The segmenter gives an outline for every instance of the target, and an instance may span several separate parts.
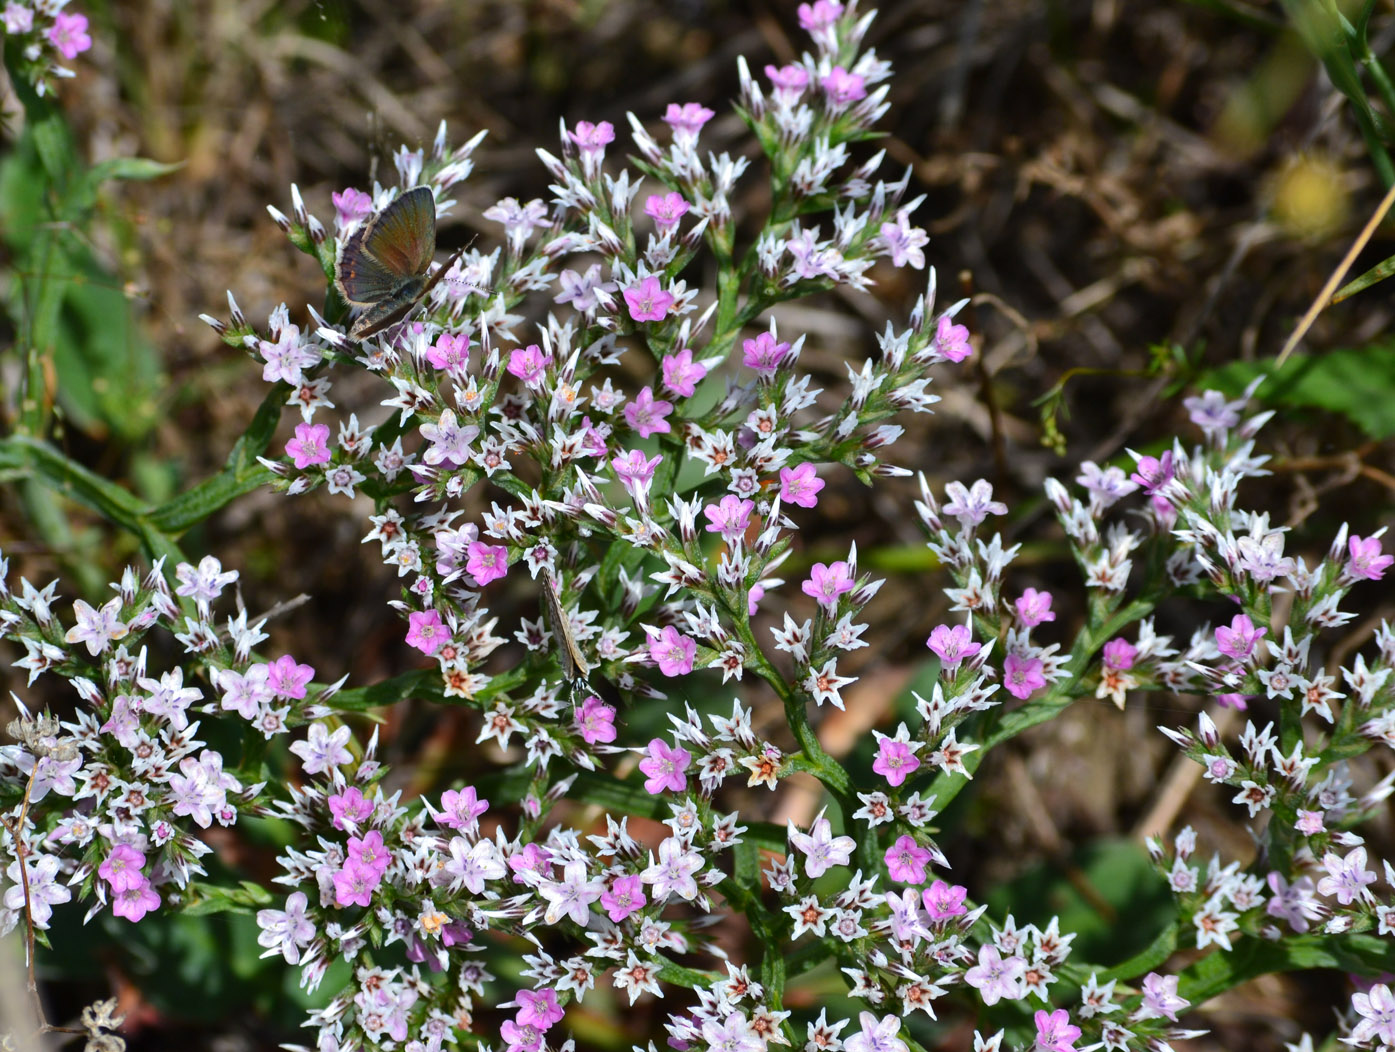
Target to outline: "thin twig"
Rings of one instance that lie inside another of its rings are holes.
[[[1357,256],[1364,248],[1387,213],[1395,202],[1395,186],[1392,186],[1351,246],[1291,335],[1276,359],[1275,369],[1279,368],[1307,332],[1319,314],[1330,302],[1332,296],[1342,282]]]

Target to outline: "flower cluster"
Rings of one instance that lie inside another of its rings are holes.
[[[40,97],[53,92],[55,79],[70,78],[76,74],[61,62],[70,62],[92,46],[87,16],[66,9],[69,0],[8,0],[0,11],[0,21],[8,60],[17,64],[8,71],[31,86]]]
[[[408,320],[357,341],[336,291],[325,316],[280,305],[258,329],[229,295],[230,318],[204,320],[253,358],[296,419],[281,449],[261,449],[267,479],[291,497],[319,488],[371,505],[363,540],[402,583],[390,605],[425,669],[372,690],[321,684],[295,655],[258,653],[265,622],[219,609],[237,575],[212,558],[126,573],[100,607],[78,600],[62,620],[56,583],[0,588],[0,634],[24,649],[14,667],[74,685],[73,719],[24,715],[0,753],[4,925],[39,931],[73,898],[132,924],[174,909],[255,909],[261,946],[323,999],[307,1020],[318,1052],[502,1046],[510,1052],[569,1048],[568,1011],[604,983],[629,1002],[659,997],[674,1048],[909,1052],[928,1023],[950,1013],[975,1022],[975,1050],[1157,1049],[1196,1033],[1181,1022],[1200,984],[1156,958],[1124,974],[1080,959],[1058,917],[1036,925],[993,914],[954,878],[935,823],[995,745],[1082,699],[1124,707],[1146,690],[1213,697],[1217,708],[1280,712],[1230,745],[1212,715],[1167,734],[1235,795],[1265,848],[1253,861],[1194,867],[1195,833],[1151,849],[1178,900],[1180,943],[1214,953],[1313,934],[1395,934],[1391,863],[1378,864],[1355,829],[1387,796],[1392,780],[1358,788],[1350,760],[1377,743],[1395,744],[1395,633],[1382,626],[1375,656],[1324,674],[1320,632],[1346,623],[1345,596],[1395,563],[1375,537],[1340,537],[1317,567],[1284,553],[1284,533],[1238,503],[1242,481],[1265,473],[1245,404],[1209,393],[1187,403],[1204,443],[1133,455],[1133,466],[1081,464],[1075,485],[1045,484],[1083,578],[1084,622],[1067,626],[1074,603],[1015,564],[1021,548],[993,528],[1008,509],[988,481],[921,483],[916,510],[946,576],[944,615],[925,641],[934,677],[894,728],[873,730],[866,778],[824,751],[815,724],[846,705],[880,580],[860,570],[856,545],[787,582],[788,559],[833,470],[873,480],[912,474],[887,460],[901,411],[930,412],[932,370],[953,370],[975,352],[958,303],[937,310],[934,273],[903,328],[888,323],[875,352],[827,392],[779,303],[816,292],[870,287],[880,267],[926,267],[907,179],[879,179],[882,154],[859,155],[885,108],[890,68],[862,45],[872,14],[824,0],[798,9],[813,50],[757,79],[742,61],[739,113],[766,159],[770,211],[743,245],[737,203],[758,176],[747,156],[700,149],[713,110],[675,101],[652,128],[632,114],[633,170],[615,164],[611,124],[577,121],[541,159],[553,179],[549,201],[504,198],[483,213],[501,227],[497,248],[470,248],[430,274]],[[405,792],[354,728],[362,711],[413,696],[471,711],[478,734],[468,782]],[[427,186],[444,218],[481,137],[451,150],[443,126],[431,149],[394,155],[400,187],[336,192],[331,223],[313,216],[297,188],[273,220],[334,279],[346,244],[406,190]],[[207,829],[271,817],[294,832],[277,849],[277,890],[209,877]],[[828,961],[844,979],[856,1019],[785,1008],[785,981]],[[823,810],[780,828],[755,810],[796,773],[819,780]],[[1176,596],[1227,604],[1224,624],[1199,626],[1184,645],[1157,631],[1157,607]],[[1346,1040],[1392,1043],[1390,988],[1379,984],[1352,997]],[[737,960],[716,926],[746,927],[763,956]],[[538,617],[505,621],[510,596],[532,590]],[[760,692],[779,701],[785,725],[759,718]],[[1379,956],[1353,941],[1344,958],[1368,964]],[[716,288],[689,284],[711,262]]]

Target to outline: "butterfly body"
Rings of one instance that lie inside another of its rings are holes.
[[[404,193],[352,232],[340,247],[334,283],[346,303],[364,310],[349,329],[350,339],[365,340],[405,318],[422,298],[442,279],[460,252],[433,274],[428,273],[435,250],[435,202],[431,188],[422,185]]]

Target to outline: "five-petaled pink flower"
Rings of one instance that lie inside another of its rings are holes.
[[[707,375],[707,368],[700,363],[694,362],[692,350],[686,347],[665,357],[661,364],[663,385],[667,390],[680,397],[691,397],[695,392],[697,383],[701,382]]]
[[[574,711],[574,716],[583,738],[589,744],[605,744],[616,740],[615,718],[616,714],[614,707],[606,703],[596,695],[588,695]]]
[[[452,637],[450,631],[442,622],[440,614],[435,609],[427,611],[414,611],[409,614],[409,630],[405,639],[406,643],[431,657]]]
[[[887,866],[890,879],[897,882],[912,884],[922,884],[926,876],[926,867],[932,857],[932,853],[919,845],[910,835],[901,835],[885,852],[884,861]]]
[[[906,741],[884,735],[874,731],[878,739],[878,754],[872,765],[872,771],[883,776],[891,786],[898,787],[916,770],[921,766],[921,762],[914,754],[911,744]]]
[[[553,357],[543,352],[538,344],[531,344],[523,348],[515,348],[510,354],[507,369],[509,373],[519,378],[530,388],[536,388],[544,380],[547,367],[553,363]]]
[[[1267,634],[1267,628],[1256,627],[1247,615],[1241,614],[1233,617],[1229,627],[1220,626],[1215,629],[1215,638],[1218,650],[1224,655],[1242,663],[1249,659],[1260,639]]]
[[[967,888],[959,885],[952,885],[942,880],[936,879],[930,888],[924,890],[922,894],[922,902],[925,910],[932,920],[942,921],[966,914],[967,909],[964,903],[967,895]]]
[[[1044,622],[1050,622],[1056,620],[1056,614],[1051,610],[1052,596],[1049,592],[1042,592],[1030,587],[1015,601],[1015,607],[1022,624],[1028,627],[1035,627]]]
[[[685,772],[691,761],[691,753],[680,747],[670,747],[663,739],[654,738],[647,744],[648,755],[637,766],[647,776],[644,787],[647,792],[656,795],[666,789],[676,793],[685,791],[687,781]]]
[[[654,434],[668,434],[673,428],[666,418],[673,410],[673,405],[665,400],[655,399],[651,387],[645,386],[636,396],[625,405],[623,412],[627,424],[642,437],[647,438]]]
[[[1024,701],[1036,690],[1046,685],[1042,660],[1036,657],[1026,658],[1010,652],[1005,659],[1003,680],[1005,688],[1015,697]]]
[[[971,629],[965,625],[940,625],[935,627],[926,641],[926,646],[939,657],[944,667],[948,669],[955,669],[965,660],[974,656],[980,652],[981,645],[973,641]]]
[[[811,569],[810,578],[802,583],[802,591],[817,600],[820,606],[831,613],[837,606],[839,596],[853,589],[854,584],[848,563],[840,560],[828,565],[817,562]]]
[[[1383,553],[1378,535],[1363,539],[1354,535],[1349,538],[1348,547],[1350,559],[1345,572],[1354,579],[1380,580],[1390,566],[1395,563],[1395,556]]]
[[[956,324],[948,314],[943,314],[937,321],[935,340],[935,346],[938,353],[951,362],[960,363],[972,355],[973,351],[968,328],[962,325]]]
[[[658,277],[650,274],[633,287],[625,289],[623,293],[631,318],[637,322],[661,321],[666,317],[669,310],[675,301],[675,297],[664,289]]]
[[[762,379],[768,379],[773,376],[791,349],[791,344],[777,341],[774,335],[769,332],[764,332],[752,339],[743,340],[743,365],[756,371]]]
[[[595,156],[604,153],[604,147],[615,139],[613,124],[607,121],[596,123],[582,120],[577,122],[574,130],[568,133],[568,137],[577,145],[583,154]]]
[[[48,33],[48,38],[64,59],[71,60],[91,47],[92,42],[88,32],[88,20],[84,15],[58,12]]]
[[[330,459],[329,443],[330,429],[326,424],[301,423],[296,426],[294,437],[287,442],[285,450],[292,458],[296,468],[302,470],[309,466],[327,463]]]
[[[863,76],[848,71],[841,66],[836,66],[822,79],[822,87],[833,109],[841,109],[866,97],[865,80]]]
[[[658,230],[662,233],[676,227],[682,218],[689,210],[689,206],[685,199],[677,191],[671,191],[663,195],[650,195],[646,200],[644,213],[653,219]]]
[[[780,497],[783,502],[790,502],[806,508],[814,508],[818,502],[818,493],[825,487],[825,482],[818,477],[816,469],[812,463],[805,462],[793,468],[781,468],[779,473],[780,483]]]
[[[689,674],[692,670],[696,653],[696,641],[680,633],[672,626],[665,626],[661,632],[649,636],[648,648],[651,659],[665,676],[673,677]]]
[[[469,555],[466,568],[478,587],[483,587],[493,581],[506,577],[508,566],[508,549],[503,546],[492,546],[480,541],[473,541],[468,548]]]

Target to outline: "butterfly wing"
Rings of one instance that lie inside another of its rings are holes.
[[[353,231],[341,246],[336,268],[335,284],[345,301],[353,306],[362,307],[376,303],[392,295],[399,283],[399,278],[365,249],[365,236],[373,229],[371,221]]]
[[[544,591],[557,649],[559,661],[565,678],[571,683],[586,679],[590,671],[589,665],[579,648],[572,633],[568,616],[561,603],[560,588],[550,571],[544,570]]]
[[[435,208],[434,197],[429,187],[421,186],[408,191],[389,204],[365,230],[364,250],[400,279],[426,272],[435,251]]]
[[[385,298],[368,305],[361,315],[355,320],[349,332],[350,339],[364,340],[405,319],[425,291],[426,279],[418,274],[398,282],[393,292]]]

